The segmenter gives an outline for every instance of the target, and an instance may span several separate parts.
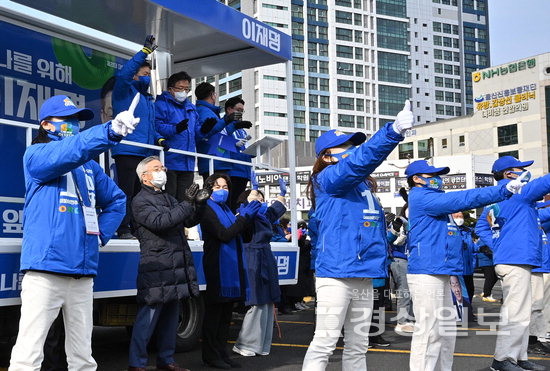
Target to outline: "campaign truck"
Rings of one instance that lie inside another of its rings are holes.
[[[38,111],[43,102],[51,96],[61,94],[68,95],[77,106],[91,108],[95,114],[94,119],[86,123],[87,127],[108,121],[112,113],[111,94],[113,76],[135,52],[139,50],[146,35],[155,34],[159,46],[154,55],[154,94],[160,94],[170,73],[184,70],[195,78],[284,62],[290,72],[291,46],[290,36],[214,0],[150,0],[116,1],[53,0],[45,1],[6,0],[0,3],[0,119],[0,218],[0,345],[15,338],[18,327],[22,274],[19,270],[22,237],[24,233],[23,208],[25,193],[22,157],[38,128]],[[136,280],[140,249],[138,240],[114,239],[100,249],[99,268],[94,284],[94,324],[105,326],[132,326],[136,310]],[[178,333],[178,350],[184,350],[194,346],[200,335],[203,307],[201,297],[184,301]],[[281,284],[295,284],[297,275],[298,243],[272,243]],[[201,289],[205,290],[205,280],[202,268],[202,240],[188,241],[192,251]],[[292,114],[289,123],[290,158],[294,159]],[[290,189],[296,189],[295,172],[291,163],[290,172]],[[109,171],[109,153],[97,159]],[[282,171],[258,162],[255,167],[273,172]],[[290,208],[295,232],[296,215],[295,207]],[[160,147],[150,147],[158,150],[162,159],[164,155]],[[290,205],[296,204],[292,191]],[[44,234],[53,232],[44,229]],[[288,83],[291,90],[291,78]]]

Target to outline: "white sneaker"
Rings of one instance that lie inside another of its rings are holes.
[[[238,348],[235,344],[235,346],[233,346],[232,351],[245,357],[251,357],[257,355],[253,352],[248,350]]]
[[[397,331],[395,332],[413,333],[415,329],[414,324],[407,322],[401,324],[397,324],[395,330]]]
[[[265,356],[269,355],[269,352],[261,352],[257,353],[257,355]]]
[[[298,305],[302,310],[306,310],[309,309],[309,306],[303,302],[299,302],[301,303],[297,303],[297,307]]]

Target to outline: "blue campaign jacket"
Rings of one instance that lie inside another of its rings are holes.
[[[317,277],[333,277],[340,278],[363,277],[378,278],[387,276],[386,261],[388,255],[384,211],[378,200],[369,188],[365,180],[385,159],[403,138],[391,129],[391,122],[383,127],[367,142],[360,146],[347,157],[316,174],[313,180],[316,204],[315,214],[319,224],[319,232],[316,247],[317,254],[315,268]]]
[[[177,102],[170,93],[165,91],[156,98],[155,105],[155,126],[156,130],[162,137],[166,139],[168,146],[171,148],[183,150],[191,152],[196,152],[195,136],[195,128],[198,123],[199,117],[195,106],[187,99],[183,102]],[[165,155],[165,165],[169,170],[182,171],[194,171],[196,158],[189,156],[168,152]],[[188,119],[188,129],[178,133],[176,131],[176,125],[184,119]]]
[[[530,265],[534,267],[540,267],[542,263],[541,229],[536,208],[536,201],[542,198],[546,193],[550,192],[550,174],[531,181],[524,186],[520,194],[515,195],[507,200],[485,208],[476,225],[476,232],[492,250],[494,264]],[[507,180],[500,180],[499,185]]]
[[[474,251],[476,254],[477,266],[479,267],[492,266],[494,265],[492,257],[492,252],[490,255],[480,251],[481,246],[485,246],[489,247],[480,239],[474,246]]]
[[[137,73],[147,56],[144,52],[140,51],[132,57],[115,76],[115,83],[112,94],[113,118],[119,113],[128,109],[136,93],[140,92],[140,101],[134,112],[134,116],[140,118],[140,122],[132,134],[127,135],[124,139],[130,141],[154,145],[160,137],[155,128],[155,109],[153,97],[147,93],[146,89],[141,88],[138,81],[133,80],[133,76]],[[122,155],[131,155],[143,157],[154,155],[158,155],[158,151],[129,145],[120,144],[110,150],[113,156]]]
[[[309,220],[308,221],[308,232],[310,237],[311,251],[311,256],[310,269],[315,270],[315,262],[317,254],[317,246],[319,230],[319,221],[316,217],[315,211],[312,207],[308,213]]]
[[[225,121],[220,116],[220,112],[221,108],[202,100],[196,100],[196,106],[199,118],[199,124],[196,125],[195,132],[196,148],[198,153],[208,154],[211,147],[210,138],[216,134],[222,132],[226,125]],[[202,133],[200,130],[204,121],[209,118],[214,118],[218,121],[208,133]],[[200,158],[198,160],[198,170],[199,174],[209,173],[209,160]],[[232,164],[228,162],[214,161],[214,172],[221,170],[229,171],[232,167]],[[219,156],[217,157],[230,158],[230,153],[220,149]]]
[[[462,238],[462,245],[463,267],[463,275],[473,275],[475,266],[474,245],[471,235],[471,230],[466,227],[460,227],[458,228]]]
[[[462,275],[464,266],[462,251],[462,237],[450,214],[460,211],[479,207],[503,200],[512,194],[502,185],[497,186],[445,193],[444,191],[436,190],[423,187],[413,187],[409,193],[409,213],[408,268],[408,274],[423,274]]]
[[[22,271],[37,270],[80,275],[96,275],[99,255],[99,242],[106,244],[118,227],[126,211],[126,198],[124,194],[93,159],[116,144],[108,139],[108,124],[92,127],[77,135],[57,141],[32,145],[26,149],[23,160],[26,189],[24,212],[24,229],[20,267]],[[79,190],[87,207],[95,204],[98,209],[100,236],[86,234],[83,213],[75,187]]]
[[[232,164],[232,167],[229,173],[230,177],[239,177],[249,179],[251,175],[251,167],[249,166],[238,164]],[[251,156],[242,152],[247,148],[244,146],[240,147],[236,147],[236,152],[230,152],[230,158],[232,159],[251,163]],[[238,140],[246,138],[248,134],[245,129],[237,129],[232,132],[234,133],[229,133],[231,125],[228,128],[228,135],[232,135],[234,138]]]
[[[546,208],[542,209],[538,209],[539,219],[541,231],[541,241],[542,259],[542,263],[540,268],[536,268],[532,270],[532,272],[539,273],[550,273],[550,245],[548,242],[547,232],[550,220],[550,208]]]

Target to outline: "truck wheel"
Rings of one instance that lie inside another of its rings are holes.
[[[201,297],[193,297],[181,301],[180,306],[179,326],[177,330],[176,345],[176,352],[184,352],[193,349],[198,343],[201,334],[201,330],[204,311],[204,304]]]

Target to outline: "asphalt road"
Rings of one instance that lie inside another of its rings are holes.
[[[297,371],[301,369],[301,364],[314,330],[314,308],[278,317],[282,335],[280,339],[275,329],[272,350],[270,356],[243,357],[234,353],[233,358],[242,365],[243,370],[251,371],[262,370],[285,371]],[[469,328],[460,328],[455,350],[453,370],[488,370],[492,359],[496,336],[490,332],[490,325],[499,319],[495,316],[501,307],[499,303],[484,303],[478,298],[474,298],[474,306],[483,309],[484,313],[478,315],[478,323],[471,323]],[[125,328],[95,327],[93,337],[93,351],[100,370],[118,371],[127,369],[127,359],[129,338]],[[392,343],[388,348],[371,348],[367,354],[368,370],[389,371],[408,370],[410,338],[396,334],[393,330],[394,326],[389,323],[383,337]],[[192,370],[211,370],[202,364],[200,347],[189,352],[176,354],[176,360],[179,364]],[[330,359],[328,370],[341,370],[342,341]],[[237,337],[241,322],[240,316],[235,315],[234,324],[231,329],[231,340]],[[546,366],[550,369],[550,356],[533,356],[529,359]],[[498,298],[502,296],[497,282],[493,296]],[[7,366],[5,352],[3,358],[0,354],[0,367]],[[476,288],[481,288],[483,280],[475,278]],[[151,352],[150,365],[154,366],[155,356]],[[395,313],[387,312],[390,316]]]

